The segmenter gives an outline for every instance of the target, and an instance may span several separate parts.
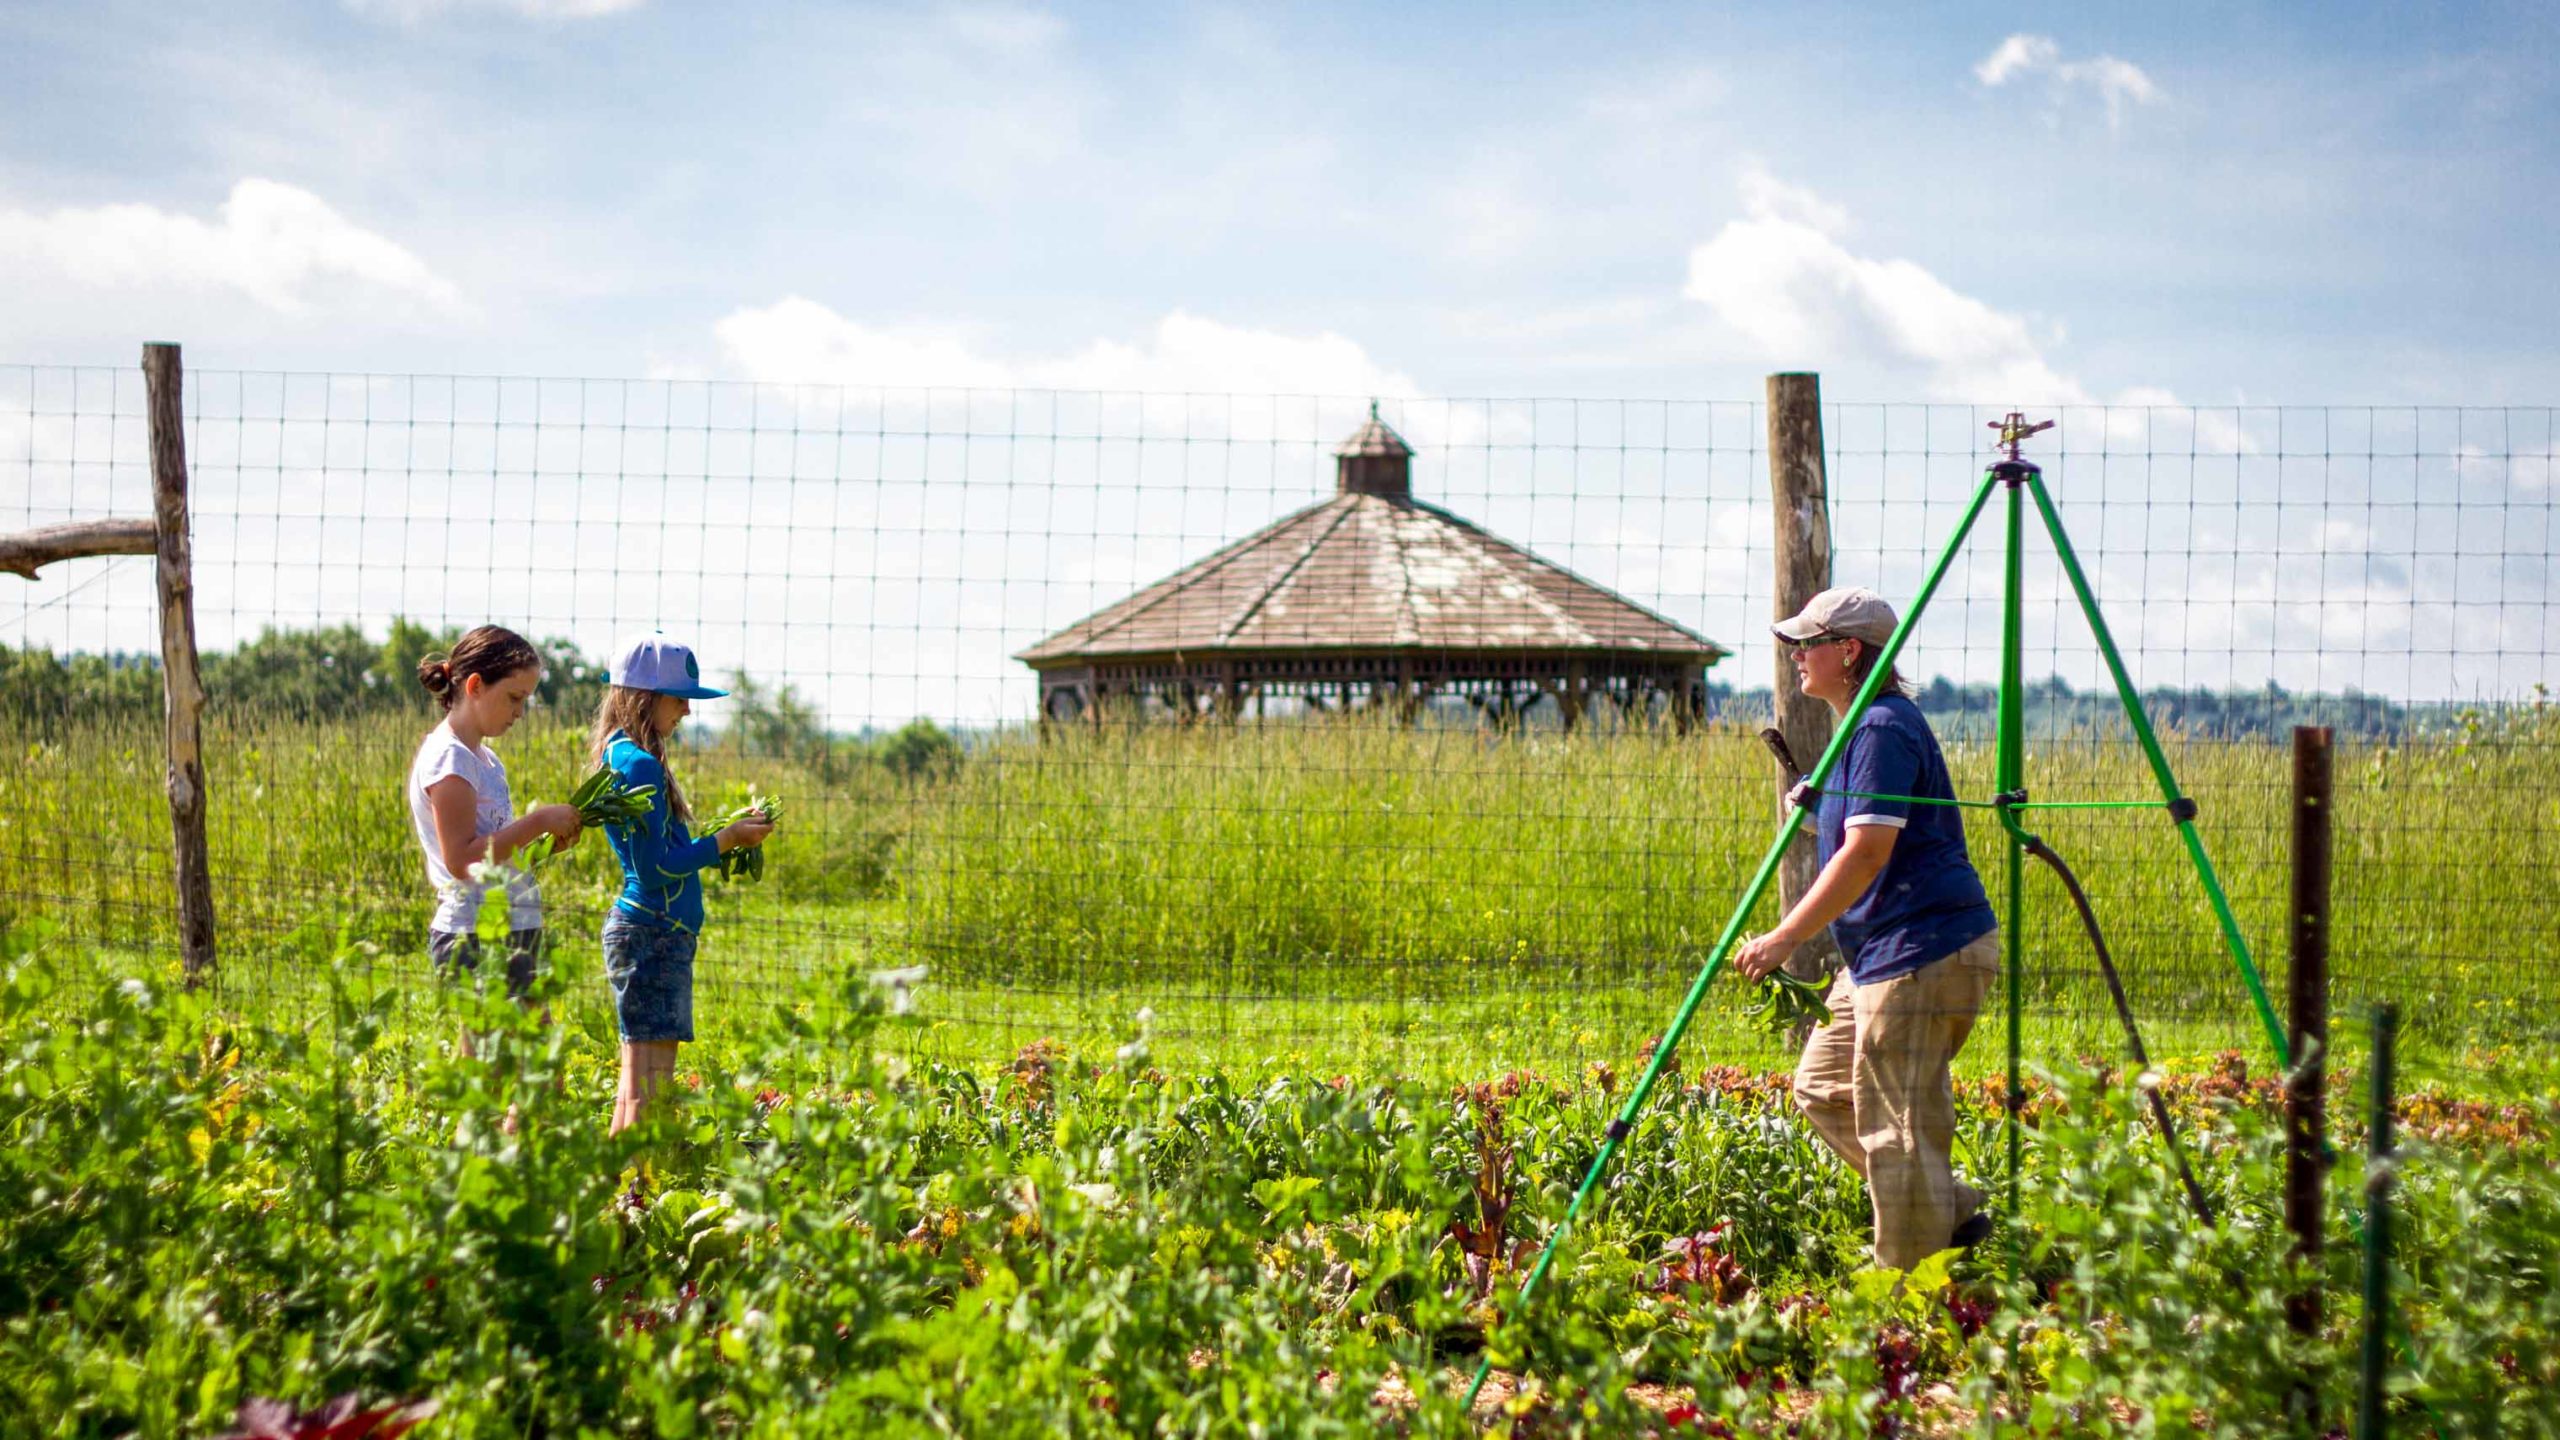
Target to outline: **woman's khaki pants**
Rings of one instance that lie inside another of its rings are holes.
[[[1889,979],[1852,987],[1843,972],[1829,992],[1830,1023],[1814,1028],[1793,1079],[1794,1098],[1823,1140],[1864,1178],[1871,1193],[1877,1263],[1903,1271],[1951,1244],[1953,1229],[1980,1208],[1984,1193],[1956,1178],[1952,1162],[1955,1117],[1950,1064],[1967,1040],[1999,970],[2000,941],[1996,931],[1921,969]]]

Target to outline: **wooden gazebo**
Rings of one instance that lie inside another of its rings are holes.
[[[1293,696],[1311,710],[1373,708],[1412,719],[1433,696],[1461,696],[1494,721],[1514,721],[1546,698],[1567,729],[1605,703],[1632,717],[1661,713],[1684,730],[1704,713],[1706,670],[1730,652],[1704,636],[1412,496],[1411,449],[1371,406],[1371,419],[1337,451],[1337,492],[1060,631],[1017,654],[1040,675],[1042,718],[1052,723],[1163,711],[1183,720],[1241,715],[1271,696]]]

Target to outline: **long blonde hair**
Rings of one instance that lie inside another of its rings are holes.
[[[591,734],[591,762],[602,765],[611,738],[617,731],[626,733],[633,741],[659,761],[665,777],[665,790],[671,813],[690,826],[693,816],[666,755],[666,736],[658,732],[654,722],[656,692],[618,685],[607,685],[599,702]]]

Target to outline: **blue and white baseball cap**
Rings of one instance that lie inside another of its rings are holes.
[[[699,664],[690,648],[654,633],[629,639],[621,646],[609,666],[608,677],[613,685],[691,699],[721,698],[729,692],[701,684]]]

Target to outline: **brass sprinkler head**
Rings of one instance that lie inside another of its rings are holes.
[[[2027,438],[2053,427],[2055,422],[2049,420],[2028,424],[2022,412],[2010,412],[1999,421],[1986,422],[1988,427],[1999,432],[1998,445],[2005,448],[2007,461],[2016,462],[2021,461],[2020,447]]]

